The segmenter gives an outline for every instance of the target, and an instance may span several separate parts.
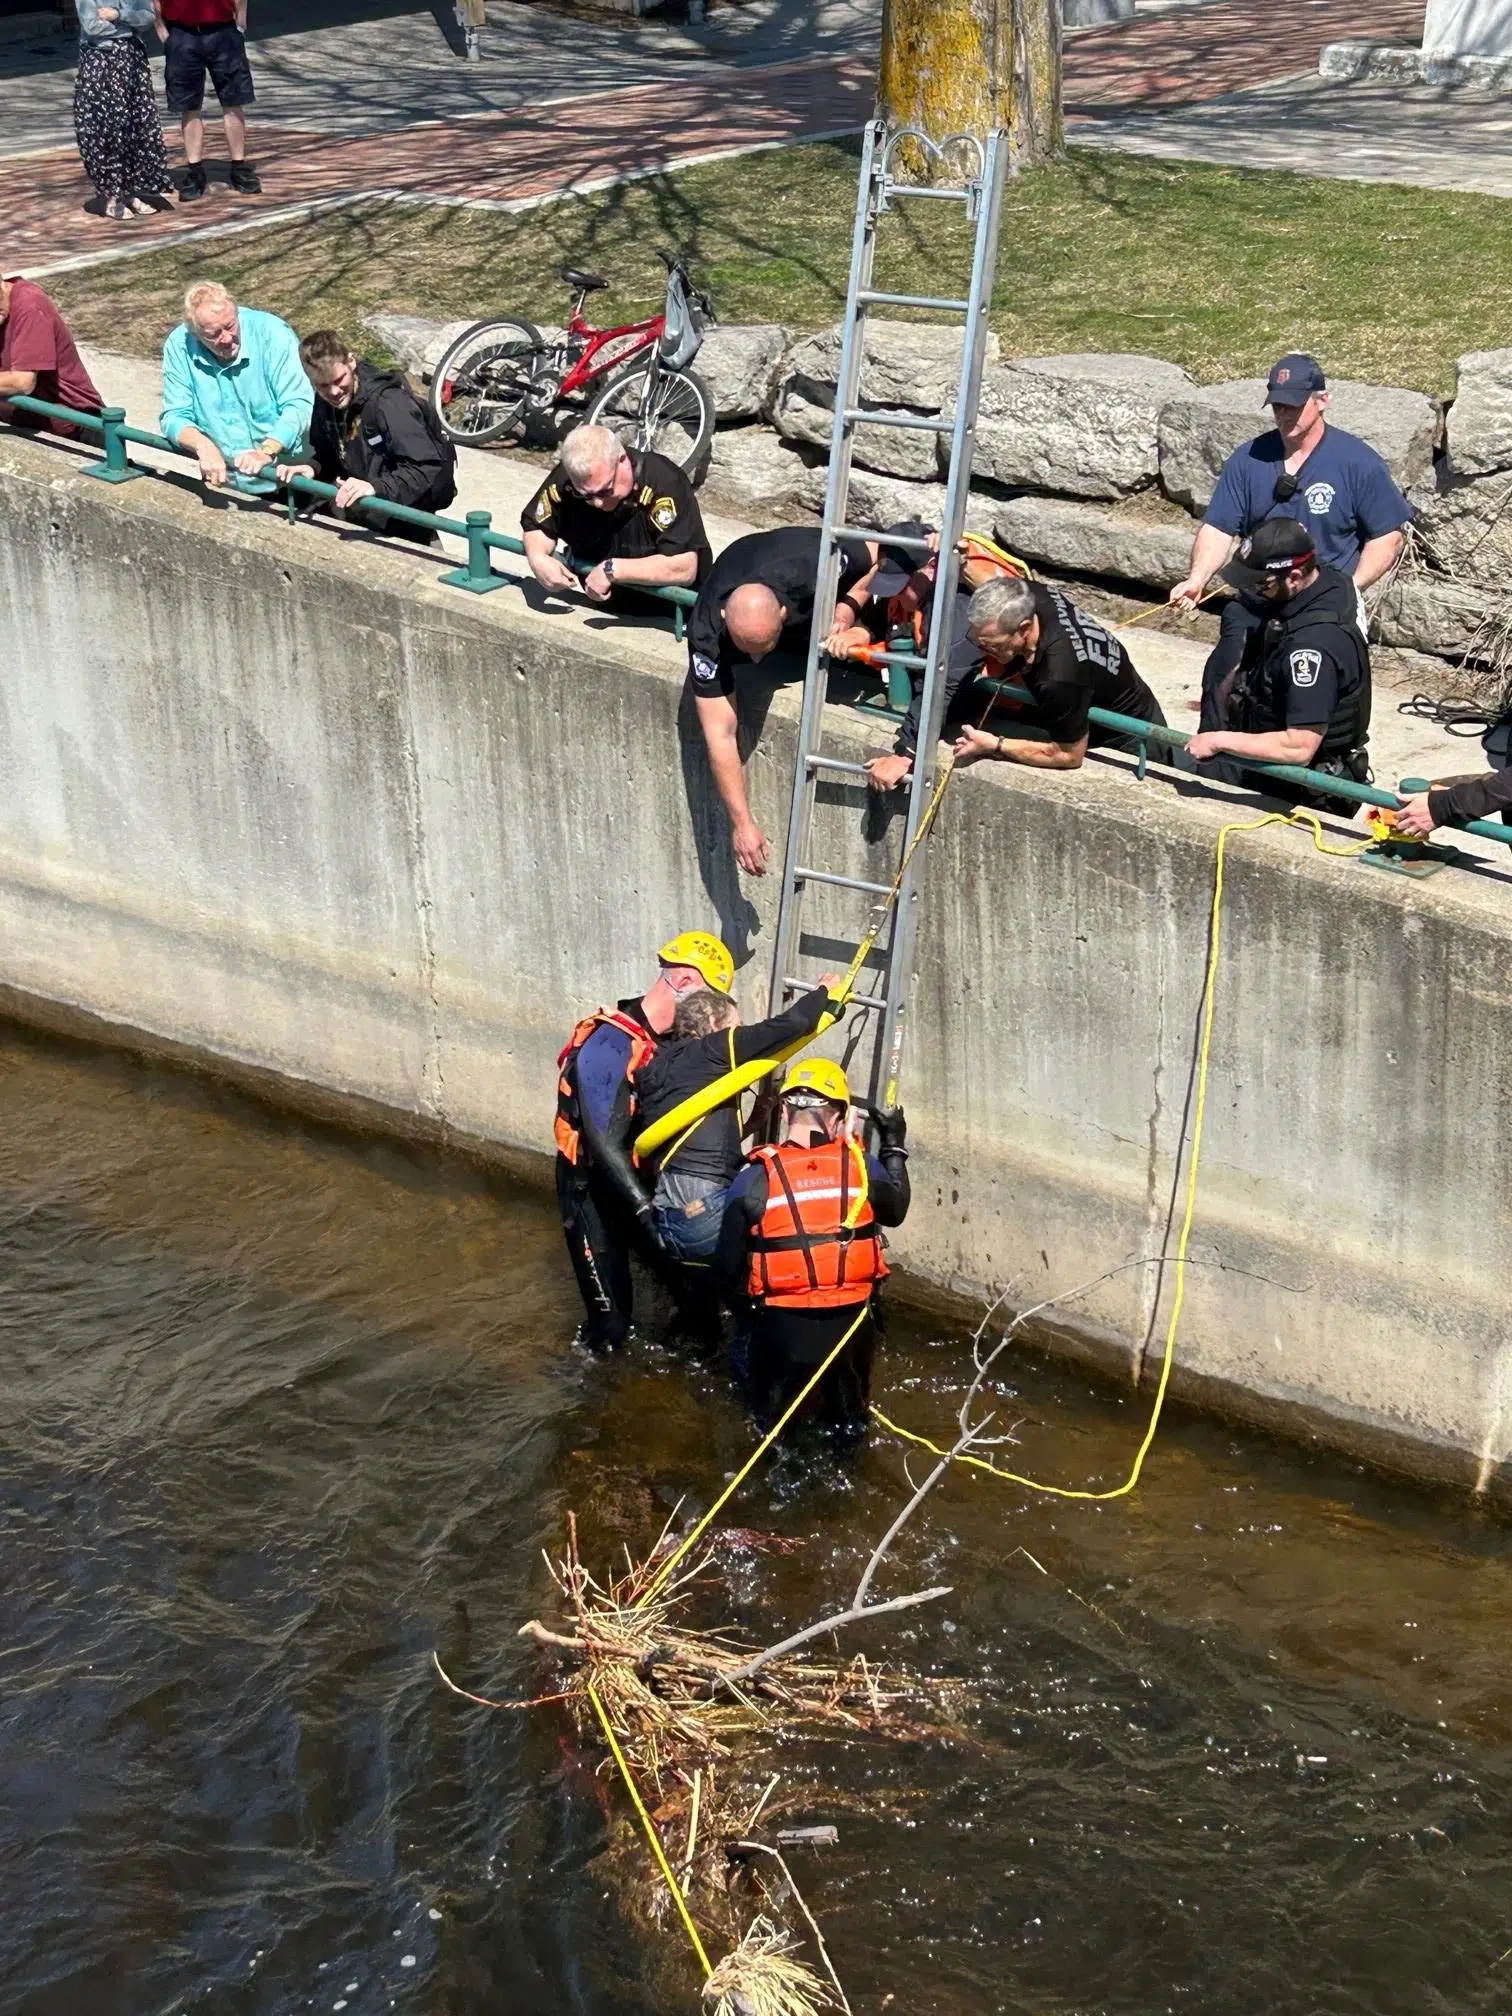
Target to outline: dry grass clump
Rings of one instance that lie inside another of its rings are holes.
[[[830,1989],[804,1961],[794,1957],[797,1943],[763,1914],[752,1921],[738,1947],[716,1966],[704,1985],[703,2001],[711,2007],[711,2016],[821,2016],[821,2012],[841,2006]]]

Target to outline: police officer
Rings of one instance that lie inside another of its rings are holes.
[[[1214,700],[1220,725],[1191,737],[1181,766],[1224,782],[1256,783],[1256,776],[1227,758],[1243,757],[1305,766],[1364,781],[1371,700],[1370,655],[1359,623],[1355,584],[1337,569],[1319,565],[1310,532],[1295,519],[1269,519],[1241,543],[1237,556],[1222,570],[1224,579],[1267,611],[1265,621],[1247,634],[1238,666],[1222,681]],[[1266,791],[1290,801],[1336,810],[1346,802],[1278,780],[1265,782]]]
[[[681,932],[659,949],[659,977],[647,993],[598,1010],[578,1022],[559,1057],[555,1130],[557,1195],[569,1254],[587,1313],[580,1340],[599,1352],[617,1347],[629,1333],[634,1299],[629,1261],[632,1248],[654,1252],[645,1228],[650,1206],[625,1158],[608,1137],[608,1126],[617,1096],[629,1073],[650,1059],[658,1038],[671,1029],[679,1001],[702,987],[729,994],[735,966],[726,945],[708,933]]]
[[[765,875],[770,845],[751,815],[739,750],[735,699],[738,670],[782,652],[788,655],[788,673],[804,670],[818,588],[822,535],[816,528],[782,528],[745,535],[725,548],[703,585],[688,624],[689,682],[715,783],[730,819],[734,855],[740,868],[753,875]],[[860,586],[876,564],[876,551],[867,541],[842,539],[840,577],[833,636],[856,624],[867,599]]]
[[[1225,461],[1203,522],[1195,537],[1188,575],[1170,591],[1171,602],[1192,609],[1241,539],[1272,518],[1294,518],[1310,532],[1320,563],[1350,577],[1360,593],[1386,575],[1397,561],[1412,512],[1381,456],[1363,440],[1326,422],[1330,395],[1317,360],[1299,352],[1278,359],[1269,376],[1265,397],[1276,426],[1242,445]],[[1238,664],[1247,636],[1269,617],[1268,607],[1244,595],[1226,601],[1221,612],[1219,640],[1204,669],[1202,730],[1218,728],[1215,691]]]
[[[757,1150],[728,1191],[715,1266],[732,1293],[749,1297],[751,1316],[743,1384],[762,1428],[773,1425],[838,1343],[856,1326],[844,1350],[821,1382],[815,1397],[822,1420],[840,1440],[855,1441],[864,1436],[878,1317],[874,1293],[887,1273],[880,1228],[902,1223],[910,1204],[905,1118],[900,1107],[878,1113],[879,1156],[869,1156],[848,1131],[850,1093],[840,1066],[822,1057],[797,1063],[788,1072],[781,1091],[777,1142]]]
[[[608,427],[581,425],[563,440],[559,461],[525,507],[521,519],[526,558],[536,579],[549,590],[580,589],[595,601],[607,602],[617,589],[698,585],[710,568],[712,556],[699,505],[687,475],[665,456],[628,450]],[[583,578],[557,554],[558,542],[589,570]]]

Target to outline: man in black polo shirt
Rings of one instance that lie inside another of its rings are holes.
[[[801,675],[805,667],[817,590],[822,533],[812,528],[783,528],[745,535],[725,549],[704,582],[688,625],[689,679],[717,788],[730,818],[735,859],[745,873],[765,874],[770,845],[751,815],[737,739],[736,674],[742,668],[782,652],[787,676]],[[839,594],[832,637],[855,626],[868,597],[857,591],[876,563],[876,550],[863,540],[842,540]]]
[[[596,601],[607,602],[616,589],[698,585],[709,570],[712,558],[698,502],[686,474],[668,459],[652,451],[629,451],[608,428],[584,425],[570,432],[562,443],[560,459],[520,516],[526,557],[536,579],[546,588],[580,590]],[[584,579],[556,555],[558,542],[589,571]]]
[[[1154,695],[1140,677],[1121,642],[1059,590],[1037,582],[1005,578],[986,583],[972,598],[968,615],[969,631],[985,653],[989,675],[999,670],[1027,687],[1035,704],[1019,718],[1042,729],[1046,740],[995,734],[980,726],[963,725],[954,746],[957,762],[992,757],[1036,767],[1074,769],[1081,766],[1089,746],[1139,752],[1140,739],[1090,724],[1089,711],[1093,707],[1164,726],[1164,715]]]

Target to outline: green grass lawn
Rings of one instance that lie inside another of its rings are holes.
[[[992,320],[1008,355],[1080,350],[1144,350],[1182,363],[1204,380],[1259,373],[1290,347],[1313,351],[1331,374],[1451,393],[1457,354],[1512,342],[1512,205],[1498,198],[1144,159],[1101,150],[1071,149],[1065,161],[1009,183]],[[59,276],[52,286],[80,336],[150,354],[178,317],[184,284],[202,274],[222,278],[243,301],[280,312],[302,331],[333,324],[371,354],[361,317],[380,309],[448,318],[514,312],[544,322],[564,320],[565,293],[556,270],[569,259],[606,273],[613,285],[592,302],[598,319],[632,319],[660,301],[659,247],[685,246],[725,321],[776,320],[802,332],[834,322],[842,305],[855,196],[857,145],[834,143],[787,148],[701,166],[519,214],[392,203],[351,208]],[[919,204],[883,225],[881,284],[951,292],[964,282],[968,246],[965,223]]]

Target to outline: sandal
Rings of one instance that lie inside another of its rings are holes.
[[[106,204],[103,214],[108,218],[117,221],[129,220],[133,218],[134,212],[121,197],[117,197]]]
[[[138,195],[132,195],[127,200],[131,214],[138,217],[149,217],[157,214],[156,207]]]

